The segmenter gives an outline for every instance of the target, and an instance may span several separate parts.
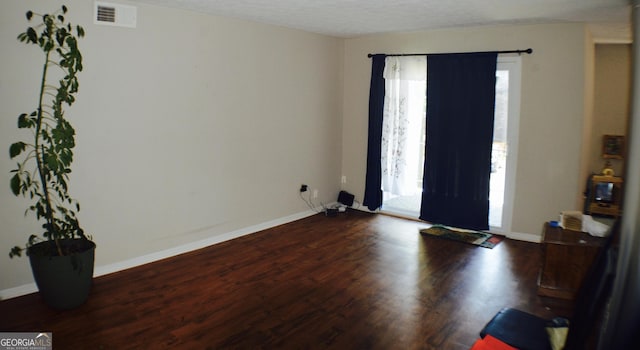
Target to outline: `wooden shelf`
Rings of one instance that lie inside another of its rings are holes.
[[[593,175],[590,182],[591,184],[588,198],[586,199],[588,204],[587,206],[588,214],[594,215],[603,215],[616,217],[620,216],[622,212],[621,207],[621,200],[623,179],[621,177],[598,175]],[[601,183],[613,183],[613,197],[611,203],[603,203],[595,200],[596,186]]]

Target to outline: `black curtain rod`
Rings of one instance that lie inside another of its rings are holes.
[[[505,54],[514,53],[521,54],[525,53],[528,54],[532,54],[533,50],[530,48],[523,50],[515,50],[493,51],[475,52],[453,53],[436,53],[432,54],[422,53],[398,54],[383,54],[386,56],[419,56],[434,55],[457,54],[471,54],[490,53]],[[375,55],[373,54],[368,54],[369,58]]]

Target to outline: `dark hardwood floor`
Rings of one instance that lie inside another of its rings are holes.
[[[351,211],[335,217],[315,216],[161,261],[96,278],[88,303],[72,311],[53,311],[43,304],[37,293],[0,302],[0,331],[52,331],[54,349],[198,349],[242,348],[429,349],[469,349],[485,323],[502,307],[515,307],[545,317],[566,315],[568,308],[561,303],[549,306],[546,299],[536,296],[536,282],[541,260],[541,247],[537,244],[506,239],[493,250],[419,235],[418,229],[426,224],[399,218]]]

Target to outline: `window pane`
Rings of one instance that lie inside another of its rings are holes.
[[[504,198],[506,167],[507,143],[508,109],[509,87],[509,71],[505,70],[498,70],[496,73],[496,94],[494,124],[494,133],[492,155],[490,186],[490,194],[489,225],[493,227],[501,227]]]

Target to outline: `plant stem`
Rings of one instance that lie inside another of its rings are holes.
[[[37,114],[37,122],[35,138],[35,148],[38,171],[44,196],[46,208],[46,213],[45,217],[50,235],[53,237],[59,255],[64,256],[59,242],[59,238],[55,231],[55,227],[53,217],[53,211],[49,195],[44,168],[45,166],[43,157],[45,152],[41,152],[39,148],[40,142],[40,135],[42,127],[43,112],[42,111],[43,99],[45,92],[46,78],[48,67],[50,51],[46,51],[45,62],[43,67],[43,71],[40,90]]]

